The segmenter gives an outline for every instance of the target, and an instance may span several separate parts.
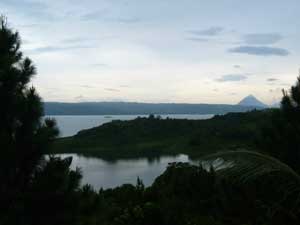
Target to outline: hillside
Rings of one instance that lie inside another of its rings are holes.
[[[122,102],[93,102],[71,103],[45,102],[44,106],[46,115],[126,115],[130,115],[169,114],[224,114],[230,112],[245,112],[253,109],[258,107],[237,105],[215,104],[182,104],[160,103],[156,104],[146,103]]]
[[[266,111],[254,111],[246,113],[230,113],[223,116],[216,116],[211,119],[205,120],[169,119],[162,119],[151,116],[148,118],[140,118],[130,121],[115,121],[90,129],[81,131],[76,135],[72,137],[58,139],[54,146],[54,153],[76,153],[98,155],[99,157],[116,159],[118,158],[147,157],[151,157],[163,155],[183,153],[196,157],[204,154],[222,150],[243,149],[251,149],[255,148],[255,141],[260,135],[258,127],[268,120],[270,114],[270,110]]]

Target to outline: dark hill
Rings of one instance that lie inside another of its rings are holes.
[[[268,120],[270,114],[270,110],[265,111],[254,111],[246,113],[231,113],[221,116],[216,116],[211,119],[205,120],[169,119],[162,119],[152,116],[148,118],[140,118],[130,121],[122,121],[116,120],[91,129],[81,131],[76,135],[72,137],[58,139],[55,144],[54,152],[59,153],[76,153],[96,155],[103,158],[107,158],[118,159],[118,158],[149,157],[183,153],[192,156],[197,156],[216,151],[239,149],[253,149],[255,146],[255,140],[260,134],[259,126]]]
[[[250,106],[235,105],[215,104],[183,104],[161,103],[156,104],[146,103],[120,102],[93,102],[71,103],[45,102],[45,114],[48,115],[123,115],[133,115],[166,114],[224,114],[230,112],[244,112],[249,111],[258,107]]]

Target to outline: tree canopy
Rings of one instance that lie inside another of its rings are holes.
[[[21,49],[21,40],[18,32],[10,28],[5,17],[0,17],[0,100],[1,104],[0,111],[0,146],[1,151],[0,164],[0,200],[1,204],[0,209],[0,224],[54,224],[59,221],[58,224],[62,224],[66,215],[54,217],[50,216],[60,209],[62,214],[66,212],[67,207],[59,208],[57,207],[67,204],[69,196],[79,186],[80,175],[79,171],[71,171],[69,168],[71,162],[70,159],[62,160],[58,158],[49,158],[52,160],[46,160],[44,156],[47,153],[52,141],[57,137],[58,131],[55,121],[48,119],[43,119],[43,105],[40,97],[30,82],[32,78],[36,73],[36,69],[31,60],[27,57],[23,56]],[[43,222],[38,220],[39,215],[43,215]],[[46,200],[42,206],[38,205],[42,203],[41,200]]]

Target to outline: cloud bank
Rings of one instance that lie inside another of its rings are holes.
[[[274,44],[278,42],[283,39],[283,36],[281,34],[277,33],[254,33],[252,34],[248,34],[243,37],[244,40],[246,44],[251,45],[265,45]]]
[[[230,53],[235,53],[252,55],[263,56],[286,56],[290,54],[291,53],[287,50],[282,48],[273,47],[261,46],[241,46],[233,48],[232,48],[228,50]]]
[[[236,82],[244,80],[248,79],[247,78],[247,76],[242,74],[226,74],[228,75],[223,75],[223,76],[217,79],[216,80],[216,81],[221,82]]]
[[[201,30],[192,30],[188,32],[192,34],[194,35],[201,36],[216,36],[220,34],[224,29],[225,28],[215,26],[213,27],[211,27],[207,29]]]

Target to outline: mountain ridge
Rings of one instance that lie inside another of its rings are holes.
[[[244,106],[250,106],[264,108],[270,107],[268,105],[257,99],[254,95],[251,94],[247,96],[240,101],[237,105]]]
[[[48,115],[123,115],[162,114],[224,114],[230,112],[243,112],[250,111],[254,109],[259,107],[239,105],[221,104],[201,104],[179,103],[149,103],[127,102],[85,102],[75,103],[53,102],[44,102],[45,110],[45,114]]]

